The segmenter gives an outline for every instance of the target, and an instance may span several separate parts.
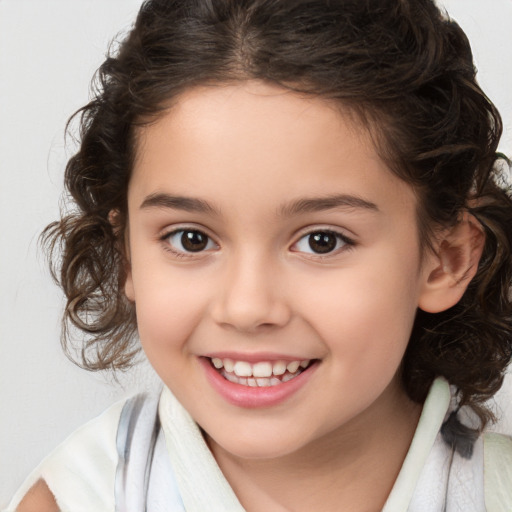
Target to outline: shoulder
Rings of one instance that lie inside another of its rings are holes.
[[[127,399],[114,404],[101,414],[75,431],[48,456],[41,463],[29,476],[13,498],[7,510],[12,511],[21,505],[20,511],[41,510],[59,510],[51,507],[57,503],[62,510],[114,510],[113,492],[117,462],[116,438],[120,416]],[[48,508],[27,508],[37,503]]]
[[[16,512],[59,512],[59,508],[57,504],[54,496],[46,484],[43,480],[39,480],[30,489],[16,508]]]

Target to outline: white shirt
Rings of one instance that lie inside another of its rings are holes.
[[[485,512],[483,472],[483,445],[481,437],[476,441],[471,459],[464,459],[443,441],[440,429],[448,414],[451,400],[450,388],[446,380],[439,378],[434,381],[427,398],[414,436],[401,470],[382,512]],[[160,397],[158,408],[163,434],[159,435],[155,450],[155,477],[150,480],[148,501],[152,504],[151,511],[184,510],[188,512],[244,512],[242,507],[207,446],[197,425],[168,389],[164,388]],[[116,446],[120,417],[126,400],[113,405],[105,412],[76,431],[42,462],[27,479],[13,498],[6,512],[12,512],[34,483],[42,477],[53,493],[62,512],[112,512],[116,510],[114,492],[119,455]],[[165,479],[166,471],[174,473],[177,486],[169,486]],[[175,500],[176,508],[168,509],[169,499]],[[146,461],[143,453],[140,459]]]

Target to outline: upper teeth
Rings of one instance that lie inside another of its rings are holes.
[[[223,359],[217,358],[212,358],[213,365],[218,369],[224,368],[228,372],[233,373],[240,377],[267,377],[284,375],[287,370],[290,373],[295,373],[300,368],[306,368],[309,364],[311,360],[300,360],[288,362],[282,361],[268,362],[270,361],[259,362],[254,364],[244,361],[234,361],[228,358]]]

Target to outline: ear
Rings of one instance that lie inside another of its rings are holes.
[[[124,291],[127,298],[130,302],[135,302],[135,295],[134,291],[132,274],[131,265],[127,254],[125,270],[125,280]]]
[[[125,282],[124,289],[125,294],[128,300],[135,303],[135,294],[134,290],[133,281],[131,259],[129,237],[129,230],[127,224],[124,239],[123,253],[124,257]]]
[[[426,258],[425,279],[418,303],[419,308],[428,313],[437,313],[448,309],[459,302],[473,277],[475,276],[485,243],[485,235],[481,226],[475,218],[466,211],[459,222],[453,227],[443,233],[436,243],[436,252],[429,254]]]
[[[112,209],[108,215],[108,220],[116,236],[118,247],[122,255],[124,270],[125,281],[124,286],[124,292],[129,301],[134,302],[134,295],[132,274],[131,267],[130,247],[129,240],[129,231],[128,220],[124,228],[124,233],[121,233],[122,227],[122,223],[120,219],[120,212],[116,209]]]

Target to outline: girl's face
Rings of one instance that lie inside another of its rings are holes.
[[[418,304],[428,278],[420,259],[414,190],[386,169],[364,130],[353,120],[325,100],[306,98],[280,88],[255,82],[228,86],[201,87],[189,91],[155,123],[139,130],[138,154],[128,192],[129,207],[128,248],[131,267],[126,284],[127,297],[135,302],[141,343],[153,367],[216,446],[236,456],[254,458],[275,457],[294,453],[321,439],[377,426],[409,403],[396,375],[408,342]]]

